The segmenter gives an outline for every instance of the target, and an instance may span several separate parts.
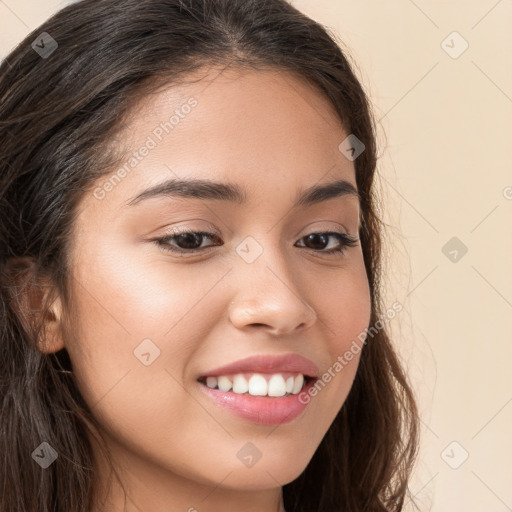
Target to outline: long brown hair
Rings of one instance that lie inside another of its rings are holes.
[[[204,65],[266,67],[291,71],[314,85],[331,102],[347,132],[356,136],[366,148],[355,160],[356,180],[361,199],[362,224],[360,237],[371,293],[373,327],[384,314],[380,290],[382,233],[385,226],[378,213],[380,203],[373,186],[377,161],[375,123],[369,101],[335,35],[282,0],[84,0],[60,10],[26,37],[0,64],[0,252],[0,512],[90,512],[95,479],[92,449],[86,433],[91,432],[99,440],[96,421],[78,390],[67,352],[43,353],[36,343],[45,337],[44,323],[57,292],[68,310],[72,312],[68,258],[70,235],[80,198],[121,159],[111,145],[137,100],[163,84],[175,84]],[[419,422],[415,398],[384,326],[374,331],[361,353],[360,365],[347,399],[302,475],[282,488],[287,512],[399,512],[410,495],[408,483],[418,450]],[[46,470],[34,462],[32,453],[46,440],[59,456]]]

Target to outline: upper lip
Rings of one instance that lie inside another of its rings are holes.
[[[314,377],[318,376],[318,367],[310,360],[297,354],[285,354],[281,355],[255,355],[208,371],[202,374],[200,377],[226,375],[245,372],[250,373],[254,372],[271,373],[289,372],[292,373],[301,373],[305,376]]]

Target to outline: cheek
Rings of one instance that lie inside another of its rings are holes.
[[[330,269],[328,273],[323,273],[321,278],[318,274],[312,279],[309,288],[311,292],[309,299],[318,316],[319,323],[318,327],[324,331],[325,338],[329,340],[329,346],[333,360],[348,348],[353,340],[364,339],[361,335],[369,325],[371,317],[371,296],[367,276],[362,257],[344,268]]]
[[[122,445],[164,465],[176,459],[181,466],[175,468],[177,472],[194,469],[192,462],[187,469],[188,452],[200,436],[207,437],[204,430],[210,418],[183,388],[184,370],[207,333],[204,325],[211,321],[204,294],[219,280],[218,273],[201,281],[196,279],[195,286],[187,287],[187,274],[169,271],[169,262],[164,268],[164,260],[143,264],[142,259],[125,251],[121,260],[111,251],[106,250],[89,257],[87,265],[81,264],[77,273],[76,306],[79,315],[72,342],[67,346],[80,391],[102,428]],[[206,470],[213,474],[215,470],[199,457]],[[175,443],[178,431],[180,443]]]
[[[205,273],[169,262],[165,255],[148,256],[149,251],[155,251],[148,242],[144,247],[135,245],[117,246],[107,244],[88,257],[87,265],[81,265],[81,275],[77,275],[77,280],[85,285],[81,289],[83,317],[87,318],[88,326],[103,331],[115,331],[120,337],[129,338],[133,349],[141,339],[155,337],[154,341],[167,342],[186,327],[190,334],[197,325],[197,318],[205,318],[204,313],[207,309],[207,301],[203,301],[209,289],[213,287],[219,279],[217,272]],[[94,318],[94,327],[90,320]]]
[[[322,395],[317,405],[323,404],[321,414],[324,420],[323,427],[330,424],[344,403],[353,383],[357,371],[366,334],[371,318],[371,296],[365,267],[362,262],[335,270],[329,274],[325,274],[321,282],[318,277],[310,286],[311,293],[310,298],[318,316],[318,328],[322,330],[324,347],[329,355],[320,367],[320,377],[315,390],[311,390],[311,398]],[[309,400],[306,395],[303,400]]]
[[[171,395],[177,380],[182,382],[184,369],[208,330],[205,326],[209,321],[208,301],[204,300],[206,293],[218,280],[217,274],[190,281],[183,272],[169,272],[169,261],[152,259],[150,264],[137,253],[128,248],[115,252],[113,243],[102,248],[96,246],[94,254],[84,255],[76,273],[76,305],[78,313],[77,323],[74,327],[76,343],[71,343],[68,348],[76,374],[88,403],[94,403],[107,393],[119,395],[126,392],[134,398],[142,396],[149,408],[157,396],[150,393],[150,389],[167,389]],[[131,389],[128,380],[134,384]]]

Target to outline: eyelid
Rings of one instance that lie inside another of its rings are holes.
[[[221,237],[214,232],[203,231],[187,226],[183,228],[173,228],[171,233],[160,237],[154,238],[150,241],[162,247],[164,251],[172,253],[181,257],[194,256],[200,254],[207,254],[216,247],[224,245],[224,243],[214,243],[203,248],[189,249],[184,249],[177,247],[171,249],[168,247],[173,245],[167,241],[188,233],[198,235],[211,241],[216,238],[222,241]],[[344,256],[348,249],[357,246],[360,241],[359,237],[351,235],[348,231],[342,231],[338,229],[318,228],[299,237],[295,243],[300,242],[309,236],[319,234],[323,234],[329,237],[337,236],[337,240],[341,245],[337,248],[326,250],[320,249],[320,250],[305,248],[315,254],[322,254],[328,256]]]
[[[220,230],[208,222],[206,228],[192,227],[188,224],[181,227],[178,225],[174,225],[163,232],[159,237],[174,236],[187,232],[198,233],[213,234],[221,238],[222,234]],[[299,234],[304,230],[301,230],[294,235],[291,239],[299,239],[309,235],[321,232],[334,232],[345,235],[358,237],[359,229],[355,229],[355,235],[352,235],[350,230],[340,223],[335,223],[342,228],[322,225],[310,229],[312,230],[307,230],[303,235]],[[311,226],[314,222],[306,226]],[[318,223],[323,221],[314,221]]]
[[[166,226],[163,230],[162,234],[157,236],[163,237],[176,235],[176,233],[185,232],[191,232],[195,233],[202,232],[209,232],[217,236],[221,237],[222,234],[221,231],[209,222],[202,220],[202,226],[190,225],[196,221],[192,219],[182,223],[174,224],[171,226]]]

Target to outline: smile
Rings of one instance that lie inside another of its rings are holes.
[[[316,379],[311,377],[305,377],[301,374],[296,375],[255,373],[249,376],[239,374],[232,376],[205,377],[198,379],[200,389],[220,407],[239,417],[260,425],[274,425],[288,423],[300,416],[310,402],[302,403],[299,399],[299,392],[307,392],[309,388],[313,386]]]

